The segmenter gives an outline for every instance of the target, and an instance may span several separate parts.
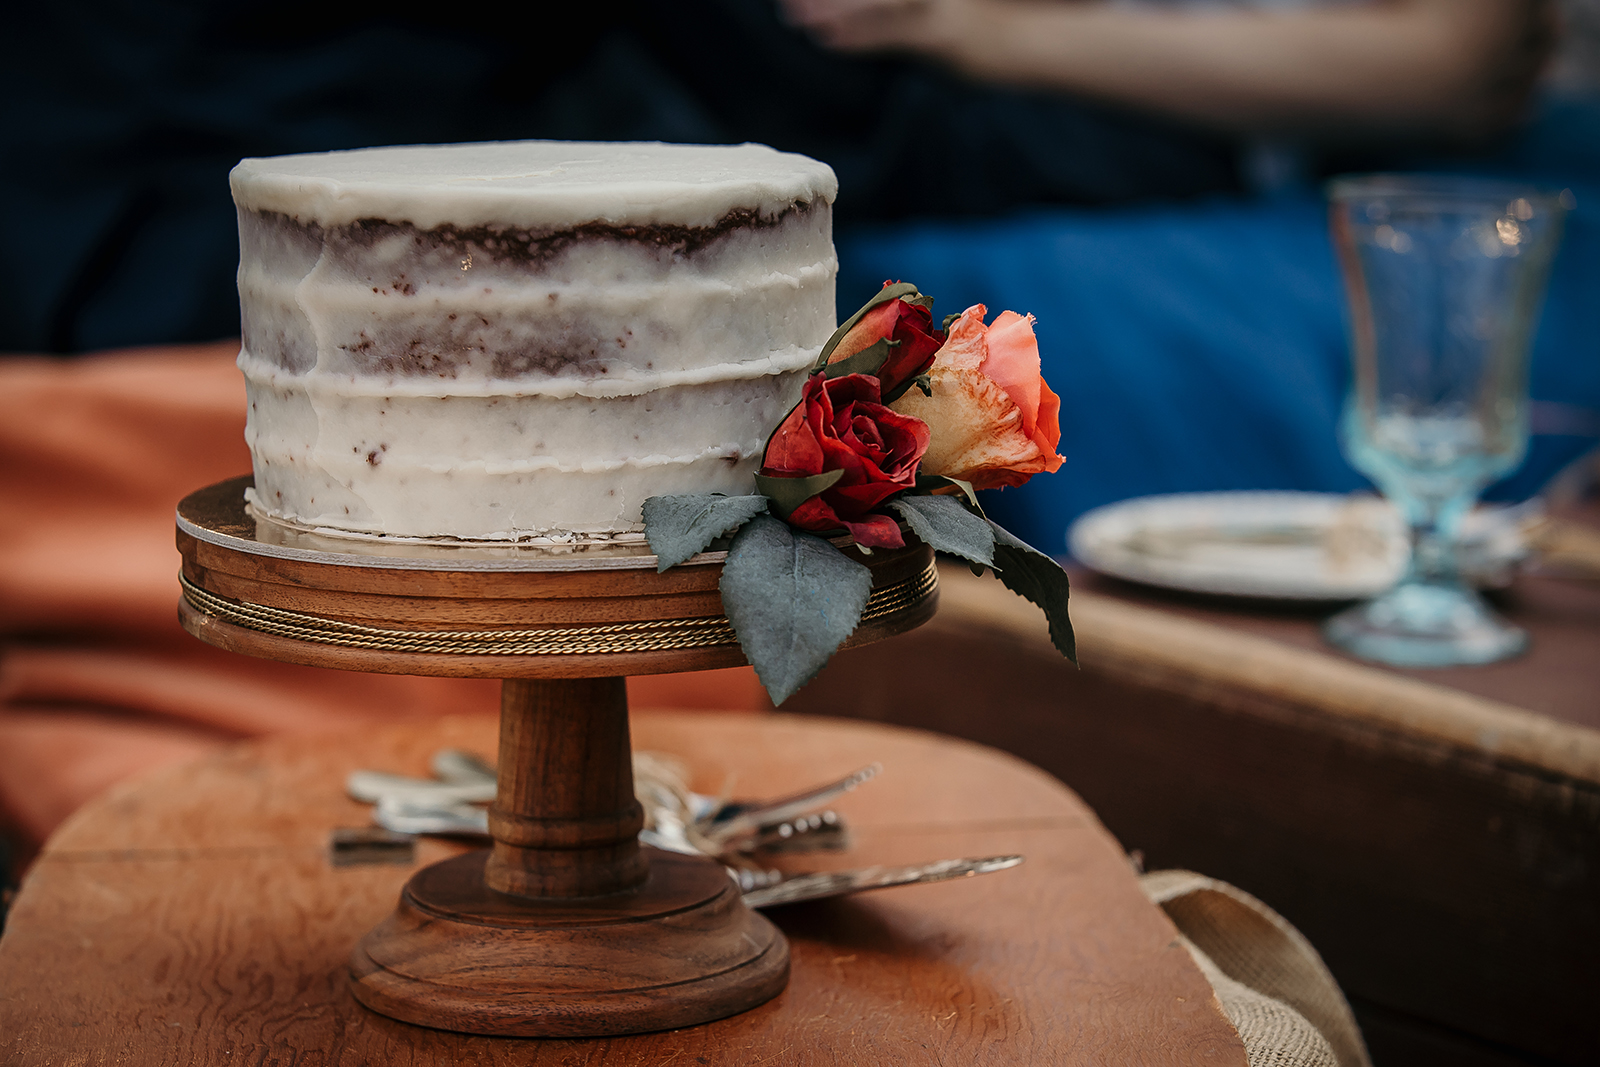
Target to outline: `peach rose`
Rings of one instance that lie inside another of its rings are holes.
[[[893,410],[923,420],[931,431],[931,443],[922,460],[921,473],[968,480],[978,489],[1021,485],[1036,473],[1056,471],[1064,460],[1055,452],[1060,439],[1059,415],[1060,401],[1043,380],[1032,316],[1003,311],[988,327],[982,323],[988,309],[980,304],[969,308],[949,327],[948,336],[928,371],[932,396],[913,387],[891,405]]]

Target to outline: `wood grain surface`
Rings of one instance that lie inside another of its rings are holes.
[[[525,897],[581,897],[620,893],[644,883],[648,871],[637,840],[645,818],[634,789],[625,678],[558,680],[509,680],[503,683],[500,729],[498,795],[488,814],[490,833],[495,839],[485,872],[490,889]]]
[[[1142,851],[1149,866],[1188,868],[1231,882],[1268,902],[1312,940],[1353,1002],[1378,1066],[1592,1063],[1600,1046],[1600,955],[1600,733],[1467,692],[1103,595],[1073,592],[1081,671],[1059,659],[1037,611],[993,581],[951,566],[943,572],[941,611],[931,625],[865,653],[845,653],[785,707],[930,729],[1015,752],[1072,785],[1128,848]],[[880,662],[889,654],[908,662],[961,664],[960,669],[886,677]]]
[[[885,774],[836,805],[853,829],[852,851],[794,858],[789,865],[816,869],[1019,852],[1028,857],[1021,868],[971,880],[895,889],[771,912],[793,945],[792,981],[776,999],[733,1018],[680,1030],[622,1038],[533,1040],[464,1036],[399,1023],[359,1007],[346,989],[345,958],[358,937],[389,913],[413,866],[331,867],[325,855],[330,828],[366,823],[367,811],[341,793],[343,776],[358,766],[421,774],[431,751],[448,744],[491,753],[497,737],[493,719],[458,719],[358,736],[256,743],[116,790],[76,814],[50,842],[26,881],[0,946],[0,1063],[8,1064],[565,1064],[1245,1064],[1245,1052],[1166,918],[1144,898],[1122,851],[1075,795],[1028,764],[977,746],[894,728],[789,717],[635,714],[634,745],[684,757],[701,791],[772,797],[880,760]],[[428,841],[418,848],[417,865],[449,856],[453,846]]]

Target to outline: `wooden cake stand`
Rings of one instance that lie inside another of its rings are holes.
[[[790,966],[787,941],[770,922],[747,908],[717,861],[641,847],[637,839],[644,817],[633,790],[625,676],[737,666],[746,662],[721,606],[718,584],[724,553],[709,551],[660,575],[646,545],[574,548],[422,543],[327,536],[257,519],[246,505],[244,476],[197,491],[179,504],[177,543],[182,555],[180,621],[191,634],[223,649],[288,662],[369,672],[502,678],[498,795],[488,814],[493,846],[423,868],[406,883],[395,914],[360,940],[349,961],[354,994],[366,1006],[396,1019],[449,1030],[515,1036],[598,1036],[677,1028],[721,1018],[764,1002],[783,990]],[[933,616],[938,596],[932,552],[921,544],[858,558],[873,569],[873,593],[850,647],[909,630]]]

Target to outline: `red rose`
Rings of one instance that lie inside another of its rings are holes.
[[[884,302],[870,309],[849,330],[829,355],[828,363],[835,363],[866,349],[884,338],[893,342],[887,360],[877,372],[883,395],[890,395],[910,380],[927,371],[944,340],[944,333],[934,329],[931,313],[927,307],[896,298]]]
[[[774,433],[765,453],[761,475],[772,478],[808,477],[842,470],[839,480],[793,509],[786,519],[799,528],[816,531],[845,527],[858,544],[873,547],[902,547],[904,542],[897,523],[887,515],[870,513],[890,496],[915,484],[917,464],[930,443],[929,430],[921,420],[900,414],[882,405],[879,379],[860,373],[829,379],[819,372],[806,381],[801,401]]]

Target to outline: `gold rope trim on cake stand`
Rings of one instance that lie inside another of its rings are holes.
[[[196,585],[180,572],[179,578],[185,600],[196,610],[242,628],[299,641],[384,652],[468,655],[561,655],[608,654],[713,647],[737,643],[733,628],[725,616],[631,622],[585,627],[456,631],[424,631],[372,627],[279,608],[224,599]],[[929,596],[937,586],[937,570],[932,562],[918,575],[873,591],[860,620],[863,625],[903,612]]]

